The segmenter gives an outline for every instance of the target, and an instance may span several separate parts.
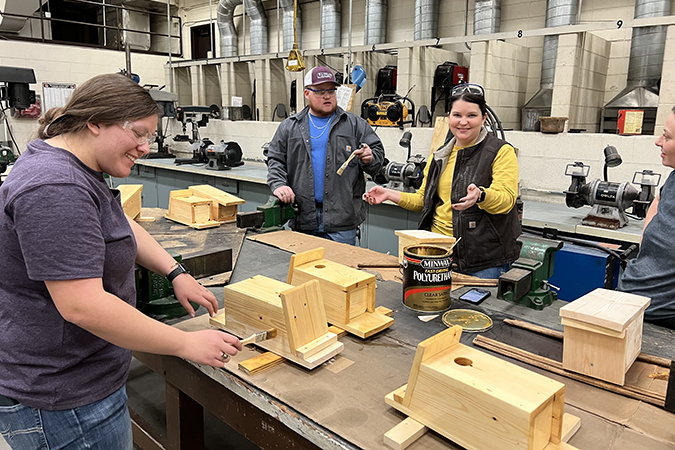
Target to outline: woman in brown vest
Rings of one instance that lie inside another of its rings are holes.
[[[426,165],[424,182],[416,193],[406,193],[377,186],[372,188],[364,197],[371,204],[378,204],[389,200],[408,210],[421,211],[419,228],[461,239],[455,248],[453,259],[459,272],[484,278],[498,278],[519,255],[520,246],[516,239],[522,232],[515,205],[518,192],[518,165],[514,149],[511,145],[487,132],[484,126],[487,116],[487,106],[481,90],[472,89],[472,85],[459,85],[453,92],[448,119],[449,128],[454,137],[434,153]]]

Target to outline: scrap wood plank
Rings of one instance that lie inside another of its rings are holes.
[[[483,279],[473,276],[463,274],[452,271],[452,279],[453,285],[456,283],[465,285],[484,286],[498,286],[498,279]]]
[[[534,366],[557,374],[578,381],[612,392],[649,403],[659,407],[664,407],[666,394],[627,384],[620,386],[581,374],[564,370],[561,362],[540,356],[498,341],[481,336],[477,336],[472,343],[476,346],[481,347]]]
[[[294,253],[299,253],[321,247],[325,248],[324,258],[357,269],[359,264],[366,265],[372,267],[390,267],[393,265],[398,268],[398,259],[396,256],[385,254],[368,249],[335,242],[321,238],[301,233],[288,230],[273,232],[255,236],[247,236],[248,239],[269,245]]]
[[[284,358],[271,352],[266,352],[238,363],[238,368],[249,375],[253,375],[282,363]]]
[[[562,340],[564,336],[564,333],[556,330],[551,329],[527,322],[514,319],[504,319],[503,321],[509,325],[515,326],[526,330],[535,332],[557,339]],[[644,353],[640,353],[637,358],[637,360],[647,363],[667,368],[671,366],[672,361],[668,359],[657,356]]]
[[[428,427],[410,417],[408,417],[397,425],[384,434],[384,444],[395,450],[402,450],[406,448],[418,439],[428,431]]]

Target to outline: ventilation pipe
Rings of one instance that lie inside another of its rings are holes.
[[[659,83],[661,76],[667,30],[667,26],[633,28],[626,88],[608,103],[603,108],[601,128],[603,132],[615,133],[617,128],[617,121],[620,109],[639,109],[644,111],[642,134],[652,134],[654,131],[659,92]],[[660,17],[670,15],[671,0],[636,0],[634,19]]]
[[[546,35],[544,39],[540,85],[540,89],[524,106],[521,113],[521,125],[523,131],[536,131],[540,130],[539,117],[550,117],[558,46],[558,35]],[[545,28],[571,25],[575,23],[578,7],[578,0],[548,0]]]
[[[217,22],[220,35],[221,57],[228,57],[236,56],[238,53],[238,39],[233,19],[235,7],[241,5],[243,0],[220,0],[218,5],[217,16]],[[263,54],[268,52],[268,39],[267,20],[261,0],[245,0],[246,15],[249,15],[251,21],[250,38],[250,54]]]
[[[323,5],[321,15],[321,48],[335,48],[341,46],[341,0],[322,0]]]
[[[262,4],[262,0],[244,0],[244,4],[246,9],[246,14],[249,15],[251,23],[250,32],[250,54],[255,55],[268,53],[268,28],[267,19],[264,8]]]
[[[500,32],[501,13],[501,0],[475,0],[474,23],[474,35],[498,33]]]
[[[388,8],[388,0],[366,0],[365,30],[364,41],[364,45],[368,45],[381,44],[386,42],[386,28]]]
[[[294,24],[294,9],[295,5],[294,0],[281,0],[280,3],[283,13],[282,19],[283,29],[283,51],[286,52],[291,50],[295,41]],[[298,4],[297,17],[296,23],[297,33],[298,48],[302,48],[301,41],[302,30],[301,21],[302,16],[301,11],[300,4]]]
[[[29,16],[33,14],[37,8],[35,2],[28,2],[24,0],[0,0],[0,13],[3,12],[10,14],[24,15]],[[0,31],[13,32],[19,32],[25,25],[27,19],[22,17],[17,17],[0,14]]]
[[[415,5],[414,39],[415,40],[434,39],[438,37],[438,26],[439,4],[438,0],[416,0]]]
[[[242,0],[220,0],[218,5],[217,14],[217,22],[220,38],[220,52],[222,57],[230,57],[238,55],[238,39],[234,25],[233,17],[236,6],[242,4]]]

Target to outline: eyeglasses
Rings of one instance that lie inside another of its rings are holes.
[[[147,143],[151,143],[155,141],[157,136],[155,133],[148,132],[143,128],[140,129],[135,127],[133,123],[129,121],[125,121],[122,127],[125,131],[130,131],[132,135],[138,146],[141,146]]]
[[[485,98],[485,95],[483,87],[477,84],[464,83],[454,86],[451,91],[451,96],[455,96],[460,95],[464,93],[468,93],[480,96]]]
[[[311,88],[305,88],[308,90],[312,92],[317,96],[325,96],[326,94],[331,97],[336,95],[337,88],[316,90]]]

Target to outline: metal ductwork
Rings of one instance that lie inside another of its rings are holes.
[[[540,90],[526,103],[521,112],[521,126],[523,131],[536,131],[540,130],[539,117],[550,117],[558,46],[558,35],[546,35],[544,39],[540,85]],[[547,9],[545,28],[571,25],[575,23],[578,9],[578,0],[548,0]]]
[[[283,35],[283,51],[286,52],[291,50],[295,41],[294,22],[294,0],[281,0],[280,3],[283,13],[282,17]],[[301,11],[300,4],[298,4],[297,17],[296,23],[297,33],[298,48],[302,48],[301,41],[302,32],[301,21],[302,16]]]
[[[496,33],[500,32],[501,12],[501,0],[475,0],[474,23],[474,35]]]
[[[366,0],[365,30],[364,41],[364,45],[382,44],[386,42],[386,30],[388,7],[388,0]]]
[[[237,6],[242,4],[243,0],[220,0],[218,5],[217,16],[217,21],[220,37],[221,57],[228,57],[236,56],[238,53],[238,39],[233,19],[234,11]],[[246,13],[250,18],[251,23],[250,38],[250,54],[263,54],[268,52],[268,39],[267,20],[261,0],[245,0]]]
[[[4,12],[8,14],[13,14],[31,16],[39,7],[36,1],[30,2],[23,0],[0,0],[0,12]],[[22,17],[17,17],[0,14],[0,31],[11,32],[19,32],[25,25],[27,19]]]
[[[222,57],[230,57],[238,55],[238,39],[233,19],[234,11],[237,5],[242,4],[242,0],[220,0],[218,5],[217,14],[217,22],[220,38],[220,52]]]
[[[321,13],[321,48],[336,48],[341,46],[341,0],[323,0],[323,5]]]
[[[651,27],[633,28],[626,88],[603,107],[601,128],[602,132],[616,133],[619,111],[625,109],[636,109],[644,111],[642,127],[642,134],[653,134],[656,120],[656,111],[658,106],[660,83],[667,30],[667,26],[653,26]],[[636,0],[634,19],[662,17],[670,14],[671,4],[670,0]]]
[[[416,0],[415,5],[414,38],[414,40],[435,39],[438,37],[438,26],[439,4],[439,0]]]
[[[268,28],[267,19],[264,8],[262,4],[262,0],[245,0],[244,2],[246,13],[250,18],[250,54],[255,55],[268,53]]]

